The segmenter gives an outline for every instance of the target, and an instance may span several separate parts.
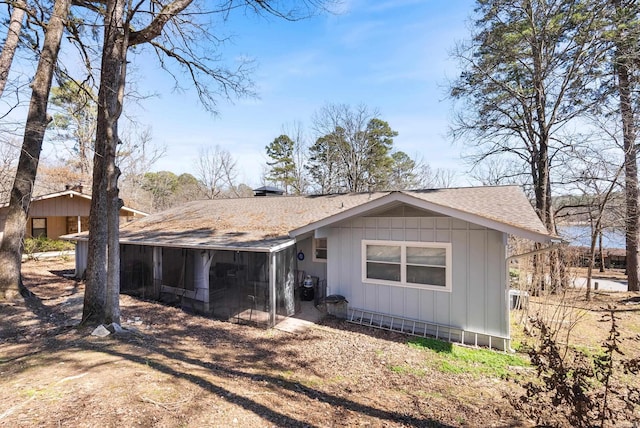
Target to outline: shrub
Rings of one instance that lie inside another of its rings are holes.
[[[23,253],[29,255],[40,252],[61,251],[65,251],[74,250],[74,244],[70,242],[66,241],[56,240],[49,239],[45,237],[39,237],[37,238],[25,238],[24,241]]]
[[[615,315],[615,308],[610,306],[601,320],[611,324],[609,335],[602,345],[602,352],[594,356],[589,356],[578,350],[568,348],[562,353],[553,335],[543,321],[539,319],[533,321],[533,327],[539,332],[541,341],[539,346],[529,350],[532,365],[536,368],[537,379],[524,383],[525,394],[516,399],[510,399],[512,405],[524,415],[542,426],[602,427],[615,425],[622,422],[630,422],[637,417],[636,411],[640,403],[640,390],[623,377],[629,375],[637,375],[640,371],[640,359],[623,359],[624,354],[620,348],[620,335]]]

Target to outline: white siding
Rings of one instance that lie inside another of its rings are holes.
[[[8,209],[4,208],[0,209],[0,242],[2,241],[4,228],[6,220]]]
[[[314,262],[313,259],[312,236],[296,243],[297,252],[302,252],[304,255],[304,260],[297,260],[297,269],[300,271],[304,271],[306,275],[309,275],[317,277],[321,280],[326,278],[327,263],[321,262]]]
[[[88,241],[77,241],[75,251],[75,274],[76,278],[80,278],[84,277],[87,266],[88,248]]]
[[[345,295],[351,307],[451,326],[474,332],[502,336],[507,336],[509,332],[506,313],[505,268],[505,242],[503,233],[455,219],[444,217],[365,217],[348,221],[330,229],[328,239],[328,262],[327,267],[328,293]],[[362,239],[435,242],[447,242],[452,244],[452,292],[436,291],[396,286],[362,283]]]

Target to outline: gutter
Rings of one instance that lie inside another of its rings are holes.
[[[215,245],[207,244],[195,244],[168,242],[146,241],[141,241],[125,239],[120,238],[118,243],[128,245],[140,245],[152,247],[157,247],[180,248],[199,250],[228,251],[241,251],[248,252],[271,253],[277,252],[296,244],[295,239],[290,239],[276,245],[270,246]],[[60,236],[59,238],[66,241],[88,241],[88,235],[69,234]]]

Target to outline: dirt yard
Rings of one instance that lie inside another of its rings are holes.
[[[72,271],[72,261],[27,261],[23,266],[26,285],[36,296],[0,306],[0,426],[15,427],[177,427],[314,427],[531,426],[514,412],[505,397],[522,393],[511,381],[474,372],[452,373],[434,363],[432,351],[407,346],[408,336],[356,326],[330,318],[304,333],[294,334],[226,323],[184,313],[179,309],[121,296],[122,324],[131,333],[101,338],[90,335],[92,328],[77,328],[82,309],[83,283],[64,277]],[[630,341],[640,342],[638,305],[628,307]],[[589,341],[606,332],[606,324],[587,328]],[[624,301],[630,297],[622,293],[612,296],[599,295],[600,303]],[[514,370],[513,376],[522,376],[523,369]]]

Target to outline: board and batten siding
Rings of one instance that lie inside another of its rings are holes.
[[[297,260],[297,269],[300,271],[304,271],[305,274],[318,277],[320,279],[326,279],[327,263],[321,262],[315,262],[313,259],[313,238],[310,237],[296,242],[296,249],[304,255],[304,260]]]
[[[339,294],[346,297],[350,307],[428,322],[441,324],[479,333],[500,336],[509,336],[509,328],[507,320],[505,255],[506,251],[506,237],[504,233],[453,218],[445,217],[361,217],[330,227],[328,239],[328,261],[327,272],[328,294]],[[362,283],[362,240],[375,240],[452,243],[452,292],[428,290],[399,286]]]
[[[29,217],[56,217],[79,216],[89,216],[91,200],[80,197],[58,197],[36,201],[33,201],[29,209]]]

